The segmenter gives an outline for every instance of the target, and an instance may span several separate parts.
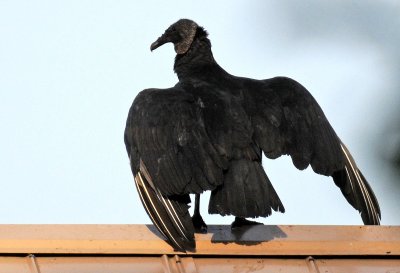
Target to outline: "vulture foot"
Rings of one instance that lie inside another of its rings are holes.
[[[235,219],[233,223],[231,225],[231,229],[233,229],[245,226],[259,225],[263,225],[262,223],[254,221],[246,220],[245,218],[239,217],[235,217]]]

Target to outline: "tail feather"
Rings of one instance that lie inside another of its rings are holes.
[[[141,167],[139,172],[135,176],[135,184],[144,207],[151,220],[161,234],[165,236],[174,248],[181,251],[194,251],[195,247],[194,232],[193,224],[188,210],[189,208],[190,197],[188,195],[180,196],[165,196],[152,186],[151,178],[148,175],[143,163],[141,161]]]
[[[336,185],[340,188],[347,201],[356,209],[360,212],[364,224],[371,225],[380,225],[381,213],[379,205],[375,195],[367,181],[357,166],[349,151],[343,143],[341,143],[341,148],[345,158],[345,169],[335,172],[332,176]]]
[[[234,215],[240,217],[264,217],[268,216],[272,213],[272,209],[276,211],[284,212],[284,207],[262,167],[260,162],[242,159],[232,161],[231,165],[224,178],[224,184],[212,191],[209,204],[209,213],[213,214],[230,215]]]

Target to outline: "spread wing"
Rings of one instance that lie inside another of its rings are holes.
[[[365,224],[379,224],[381,215],[379,205],[375,196],[368,183],[358,168],[349,152],[332,128],[320,107],[310,93],[301,85],[292,79],[280,77],[262,81],[261,85],[254,83],[249,92],[248,111],[252,117],[255,141],[262,149],[267,157],[276,158],[285,154],[291,156],[294,165],[299,169],[305,169],[309,164],[316,173],[333,177],[335,183],[341,190],[348,202],[359,211]]]
[[[127,121],[124,138],[139,194],[146,210],[155,225],[170,241],[176,248],[182,250],[194,248],[194,231],[187,205],[190,201],[188,193],[200,193],[206,190],[212,190],[223,183],[223,169],[226,163],[218,154],[208,137],[204,125],[201,103],[195,100],[192,95],[177,87],[176,87],[168,89],[150,89],[142,91],[135,99],[130,109]]]

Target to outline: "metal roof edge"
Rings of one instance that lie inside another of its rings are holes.
[[[194,256],[198,255],[227,256],[243,255],[248,256],[376,256],[383,257],[400,256],[400,226],[314,226],[292,225],[259,225],[231,230],[230,226],[220,225],[209,226],[208,234],[196,234],[196,252],[175,252],[152,225],[52,225],[0,225],[0,254],[47,254],[98,255],[173,255],[173,254]]]

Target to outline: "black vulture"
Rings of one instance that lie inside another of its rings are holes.
[[[381,214],[378,202],[371,188],[346,147],[334,131],[315,99],[301,84],[290,78],[280,77],[262,80],[233,76],[218,65],[213,56],[207,32],[192,20],[181,19],[169,27],[149,48],[153,50],[166,43],[173,43],[176,54],[174,70],[180,80],[174,87],[163,89],[147,89],[140,92],[131,106],[127,120],[124,139],[139,196],[152,222],[176,250],[195,251],[194,230],[206,231],[206,226],[199,213],[199,194],[208,190],[212,191],[209,203],[209,214],[236,215],[235,225],[256,224],[244,218],[267,217],[273,210],[284,212],[284,207],[262,167],[262,151],[267,158],[273,159],[289,154],[295,167],[302,170],[310,165],[314,172],[331,177],[349,203],[359,212],[365,225],[379,225]],[[190,200],[189,194],[197,194],[193,219],[188,212]]]

